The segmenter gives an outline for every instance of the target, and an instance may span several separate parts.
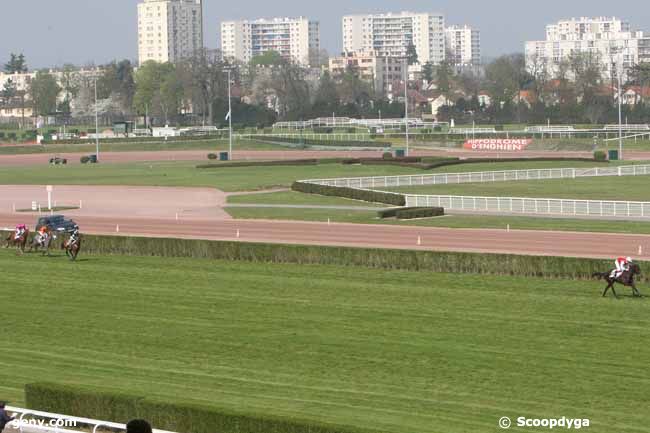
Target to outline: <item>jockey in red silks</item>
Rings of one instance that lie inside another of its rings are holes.
[[[19,238],[23,236],[26,231],[26,225],[24,224],[18,224],[15,229],[15,233],[14,240],[18,240]]]
[[[619,278],[625,271],[629,270],[629,266],[633,261],[632,257],[627,256],[629,257],[618,257],[615,262],[616,267],[612,274],[613,279],[614,278]]]

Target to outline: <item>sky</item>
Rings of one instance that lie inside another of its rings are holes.
[[[545,35],[545,25],[566,18],[585,16],[615,16],[631,22],[633,29],[650,31],[650,8],[645,0],[535,0],[495,0],[491,1],[433,0],[330,0],[324,1],[294,0],[242,0],[238,1],[204,0],[205,17],[204,22],[206,46],[214,48],[219,46],[220,22],[224,20],[267,18],[279,16],[305,16],[321,22],[321,45],[333,55],[341,51],[341,17],[346,14],[410,11],[444,13],[447,24],[467,24],[481,31],[483,57],[492,58],[504,54],[524,51],[524,41],[543,39]],[[0,0],[2,19],[0,23],[0,64],[4,64],[12,52],[23,52],[30,68],[52,67],[70,63],[80,66],[105,63],[117,59],[137,59],[137,0]]]

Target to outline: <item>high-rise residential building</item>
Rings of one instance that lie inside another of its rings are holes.
[[[572,53],[588,53],[597,56],[602,65],[604,74],[610,77],[616,74],[616,65],[621,63],[625,70],[641,62],[650,62],[650,37],[640,31],[632,31],[629,23],[613,17],[606,17],[586,18],[582,17],[559,21],[546,27],[546,39],[542,41],[528,41],[525,46],[526,63],[528,70],[534,73],[543,68],[552,74],[557,72],[560,64],[570,58]]]
[[[255,57],[274,50],[283,57],[305,65],[317,66],[320,47],[320,27],[318,22],[304,17],[298,18],[284,18],[262,19],[251,21],[224,21],[221,26],[221,38],[222,50],[224,58],[230,58],[246,62]]]
[[[411,44],[415,46],[419,63],[423,64],[428,62],[439,63],[445,59],[445,35],[444,30],[445,24],[443,15],[434,13],[423,13],[402,12],[397,13],[344,16],[342,20],[343,26],[343,52],[366,52],[373,51],[383,57],[406,57],[408,48]]]
[[[329,60],[329,69],[330,73],[334,79],[342,76],[349,67],[354,68],[361,79],[373,85],[374,90],[377,94],[386,95],[394,82],[403,81],[408,67],[405,57],[387,57],[379,56],[374,52],[354,52],[352,53],[344,53],[339,57],[331,57]]]
[[[145,0],[138,5],[138,22],[139,60],[140,64],[150,60],[161,62],[174,62],[191,55],[203,47],[202,14],[202,0]]]
[[[480,32],[466,25],[464,26],[450,26],[445,29],[447,55],[451,58],[447,59],[454,65],[459,68],[471,67],[480,65],[481,61]]]

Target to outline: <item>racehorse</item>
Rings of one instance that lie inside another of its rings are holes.
[[[597,277],[600,279],[604,279],[608,284],[604,291],[602,296],[605,297],[610,287],[615,297],[618,298],[617,294],[614,287],[616,283],[622,284],[624,286],[632,288],[634,297],[642,297],[642,295],[636,287],[635,284],[635,277],[641,275],[641,271],[639,265],[636,263],[631,263],[628,270],[624,271],[618,278],[612,278],[612,272],[602,273],[594,273],[592,277]]]
[[[11,246],[15,246],[17,249],[17,253],[23,254],[26,246],[29,235],[29,231],[27,228],[22,235],[16,239],[15,237],[15,233],[11,233],[9,237],[6,240],[6,244],[5,248],[9,248]]]
[[[52,232],[48,232],[48,235],[46,239],[43,243],[40,240],[40,235],[37,233],[33,238],[30,244],[30,249],[29,247],[28,253],[32,253],[32,250],[36,251],[40,248],[44,248],[43,249],[42,255],[46,255],[50,256],[49,248],[53,240],[57,238],[56,234]]]
[[[69,241],[62,244],[62,249],[64,249],[67,257],[72,261],[76,260],[77,257],[81,248],[81,237],[80,234],[74,243],[70,244]]]

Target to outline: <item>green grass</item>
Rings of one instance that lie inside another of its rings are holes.
[[[200,260],[88,256],[73,265],[63,258],[15,257],[13,252],[0,251],[0,266],[6,270],[0,294],[6,300],[2,318],[5,347],[0,365],[0,398],[21,405],[23,384],[45,379],[137,393],[179,401],[191,400],[219,406],[347,424],[396,433],[497,432],[497,420],[503,416],[590,418],[593,432],[650,432],[650,398],[646,362],[650,355],[650,305],[646,301],[601,299],[601,283],[500,277],[385,271],[345,267],[248,264]]]
[[[234,196],[228,197],[228,203],[235,204],[261,204],[284,205],[306,205],[329,206],[349,206],[372,207],[387,207],[385,205],[336,197],[320,196],[319,195],[305,194],[293,191],[280,192],[257,194]]]
[[[153,162],[151,163],[105,164],[54,166],[5,167],[0,169],[0,184],[55,185],[124,185],[147,186],[215,187],[225,191],[240,191],[265,189],[275,187],[289,187],[296,179],[382,175],[412,174],[419,173],[416,169],[392,166],[353,166],[338,164],[326,164],[314,166],[290,166],[244,167],[208,170],[195,168],[195,164],[188,162]]]
[[[484,171],[519,170],[534,169],[569,168],[580,168],[607,167],[621,165],[630,165],[644,163],[648,163],[639,161],[630,162],[620,161],[622,162],[602,163],[591,161],[559,161],[526,161],[504,162],[499,162],[477,163],[452,165],[434,168],[430,172],[439,173],[477,172]]]
[[[429,227],[506,229],[509,224],[512,230],[561,231],[649,234],[650,234],[650,223],[645,222],[584,219],[550,218],[521,217],[517,216],[465,215],[449,215],[437,218],[422,219],[413,221],[400,221],[393,219],[382,220],[377,218],[377,212],[364,210],[360,211],[309,209],[257,208],[235,208],[231,207],[225,209],[233,218],[242,219],[258,219],[311,221],[324,222],[329,218],[331,222],[366,224],[374,224],[405,225]]]
[[[205,140],[175,141],[170,141],[131,143],[100,143],[100,152],[156,151],[183,150],[204,150],[208,153],[228,150],[228,139],[207,139]],[[95,144],[90,139],[87,144],[50,144],[41,146],[33,145],[0,147],[0,155],[7,154],[36,154],[79,153],[95,154],[96,150]],[[275,144],[267,144],[254,141],[237,139],[233,145],[233,152],[240,150],[292,150],[291,148]]]
[[[650,182],[650,176],[626,176],[624,177],[596,177],[569,179],[501,182],[419,186],[392,188],[387,189],[391,191],[416,194],[477,196],[508,197],[563,198],[568,199],[650,201],[648,186]]]

